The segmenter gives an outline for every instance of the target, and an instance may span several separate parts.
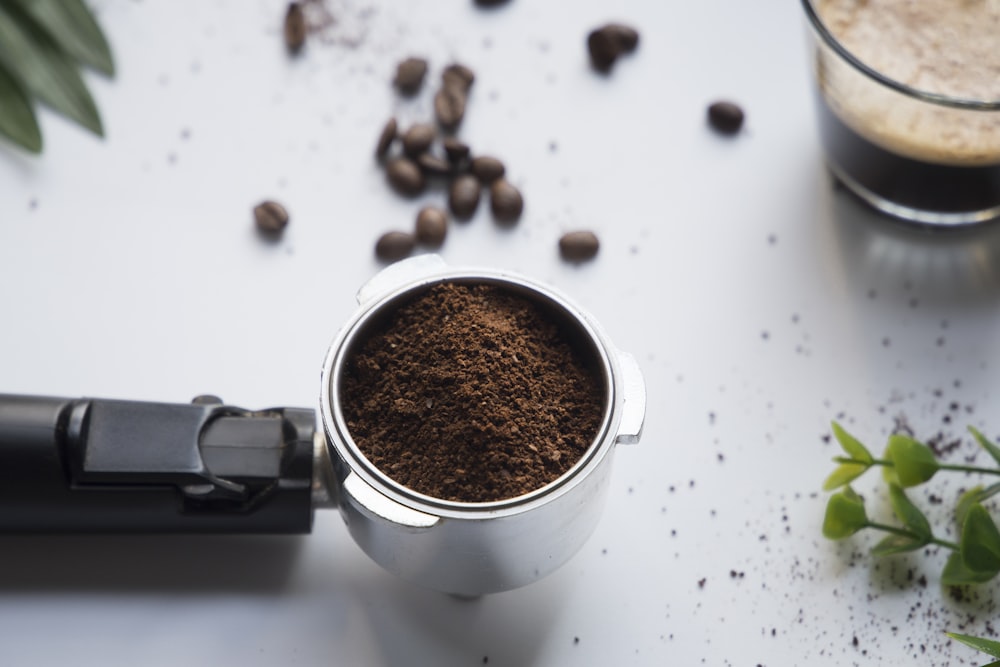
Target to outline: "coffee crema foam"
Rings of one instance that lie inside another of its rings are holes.
[[[970,100],[1000,102],[1000,0],[814,0],[815,10],[832,35],[857,59],[891,79],[922,92]],[[818,52],[817,71],[821,92],[835,113],[856,132],[881,146],[908,157],[952,165],[977,165],[1000,164],[1000,111],[961,109],[928,103],[888,89],[854,69],[826,47]]]

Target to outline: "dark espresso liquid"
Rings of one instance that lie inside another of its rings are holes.
[[[877,197],[899,206],[918,211],[948,215],[987,211],[1000,207],[1000,163],[983,165],[963,166],[936,163],[900,156],[876,145],[861,136],[842,122],[829,107],[821,94],[817,93],[821,137],[828,158],[844,177],[851,180]]]

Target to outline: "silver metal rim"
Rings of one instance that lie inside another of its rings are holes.
[[[429,514],[465,520],[487,519],[518,514],[554,500],[570,490],[600,464],[614,445],[614,435],[619,413],[620,395],[618,361],[606,339],[597,326],[583,311],[553,289],[514,274],[480,269],[455,269],[421,277],[395,289],[362,306],[341,331],[330,347],[323,367],[321,395],[321,412],[328,443],[352,471],[381,493],[407,507]],[[339,405],[339,380],[355,337],[376,314],[393,303],[443,282],[484,283],[499,285],[547,303],[561,311],[579,327],[579,331],[591,342],[601,363],[607,399],[600,428],[588,450],[573,467],[553,482],[524,495],[499,501],[471,503],[444,500],[421,494],[398,483],[374,466],[362,453],[351,437]]]

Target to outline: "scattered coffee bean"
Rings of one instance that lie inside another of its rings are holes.
[[[711,104],[708,108],[708,120],[711,126],[717,131],[723,134],[736,134],[741,128],[744,121],[745,115],[741,107],[732,102],[726,101],[718,101]]]
[[[470,153],[470,149],[468,145],[452,137],[446,137],[442,143],[446,155],[449,161],[456,164],[461,162],[468,158]]]
[[[299,52],[305,43],[306,35],[306,25],[305,16],[300,2],[290,2],[287,8],[284,21],[283,34],[286,47],[290,53],[295,54]]]
[[[431,145],[436,135],[435,129],[432,125],[424,123],[417,123],[410,127],[402,136],[403,145],[403,149],[406,155],[414,158],[425,152]]]
[[[587,44],[592,65],[595,69],[601,72],[606,73],[610,71],[620,52],[620,48],[613,36],[603,29],[595,29],[588,34]]]
[[[471,219],[479,205],[481,186],[479,180],[471,174],[464,174],[459,176],[452,182],[449,193],[449,208],[457,219],[465,221]]]
[[[467,94],[475,81],[475,73],[468,67],[458,63],[454,63],[445,68],[442,74],[442,82],[445,87],[451,87],[456,88]]]
[[[474,0],[474,4],[480,7],[489,8],[497,7],[507,3],[509,0]]]
[[[467,96],[460,90],[454,87],[444,86],[436,93],[434,99],[434,109],[436,118],[441,127],[448,131],[454,131],[461,122],[464,116]]]
[[[454,172],[453,167],[450,162],[443,158],[428,152],[419,155],[416,159],[418,165],[425,174],[433,176],[449,176]]]
[[[415,227],[415,234],[417,242],[432,248],[440,247],[443,243],[447,232],[448,222],[446,212],[438,207],[428,206],[421,209],[417,215]]]
[[[639,34],[636,29],[626,25],[617,23],[611,23],[602,28],[613,37],[619,46],[621,53],[631,53],[637,48],[639,41]]]
[[[561,256],[567,261],[578,262],[585,261],[591,259],[597,255],[599,248],[599,239],[592,231],[574,231],[564,234],[559,241],[559,248]]]
[[[386,173],[389,184],[400,194],[412,197],[421,193],[425,186],[425,179],[423,173],[415,162],[407,158],[400,157],[390,160],[386,167]]]
[[[289,216],[285,208],[277,202],[266,200],[254,207],[253,212],[256,226],[258,230],[267,235],[279,235],[287,225],[289,221]]]
[[[505,179],[501,178],[494,181],[490,188],[491,210],[497,222],[507,225],[512,224],[518,221],[523,211],[523,198],[518,189]]]
[[[403,94],[412,96],[419,92],[428,68],[428,64],[425,59],[416,57],[410,57],[398,63],[395,77],[393,82],[397,89]]]
[[[505,166],[499,159],[489,156],[478,156],[471,161],[471,172],[485,184],[492,183],[505,175]]]
[[[390,118],[384,126],[377,143],[375,154],[377,159],[382,160],[387,156],[393,142],[396,138],[398,129],[396,118]]]
[[[395,261],[409,256],[415,246],[416,240],[412,234],[399,231],[389,231],[380,236],[375,245],[375,253],[377,258],[384,261]]]
[[[587,45],[592,65],[596,70],[608,74],[620,54],[633,52],[638,45],[639,35],[635,29],[625,25],[616,23],[612,23],[593,30],[588,34]]]

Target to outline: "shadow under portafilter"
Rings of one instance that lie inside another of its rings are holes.
[[[165,592],[199,594],[209,591],[260,594],[278,592],[284,588],[302,545],[301,536],[103,535],[47,535],[43,536],[0,536],[0,592],[46,592],[91,591],[129,593]]]

